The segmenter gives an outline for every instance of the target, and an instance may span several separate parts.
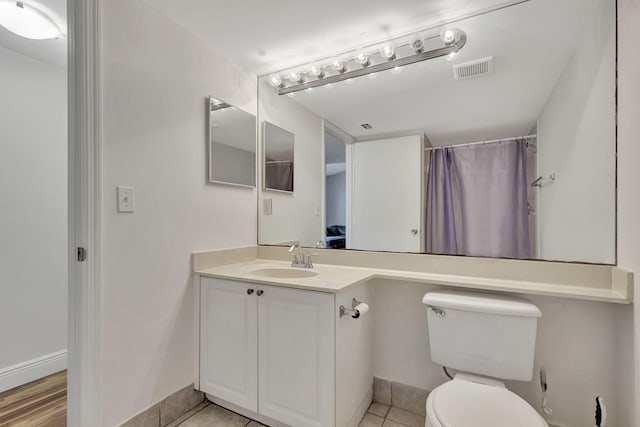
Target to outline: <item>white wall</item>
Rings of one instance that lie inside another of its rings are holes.
[[[640,181],[640,168],[638,164],[640,157],[640,79],[640,58],[637,53],[640,42],[640,30],[638,26],[640,19],[640,3],[636,0],[618,0],[618,189],[618,265],[634,272],[636,278],[635,293],[635,304],[619,311],[618,326],[616,331],[618,358],[618,382],[622,388],[618,404],[619,410],[624,419],[620,426],[640,426],[640,409],[638,405],[640,397],[640,290],[637,283],[640,272],[640,193],[638,185]]]
[[[262,122],[266,120],[294,134],[294,193],[261,190],[259,206],[259,243],[264,244],[275,244],[294,241],[299,241],[302,246],[315,247],[317,241],[322,240],[322,186],[324,162],[321,160],[324,130],[321,118],[286,96],[279,96],[268,83],[265,78],[260,81],[259,120],[262,129]],[[272,199],[272,215],[264,215],[262,199]]]
[[[65,69],[38,61],[0,47],[0,283],[2,296],[0,300],[0,369],[67,349],[67,109],[67,74]]]
[[[211,162],[210,166],[213,180],[224,182],[244,185],[255,186],[256,156],[255,151],[249,151],[236,147],[212,141],[210,145],[211,155]]]
[[[254,189],[207,184],[206,117],[206,96],[214,95],[255,115],[256,95],[255,76],[245,73],[210,47],[140,0],[111,0],[102,2],[103,57],[102,62],[103,96],[103,290],[104,312],[103,375],[103,425],[112,426],[127,419],[172,393],[193,382],[193,294],[190,271],[190,253],[197,250],[237,247],[256,244],[256,194]],[[119,215],[116,211],[116,185],[134,186],[136,213]]]
[[[616,313],[620,306],[614,304],[589,302],[558,298],[528,296],[543,312],[543,317],[539,320],[536,355],[536,371],[532,382],[509,382],[508,387],[523,397],[535,408],[539,410],[540,402],[538,367],[543,360],[547,370],[548,390],[548,405],[554,410],[549,420],[567,427],[581,427],[593,425],[595,395],[603,395],[614,407],[616,401],[622,397],[617,386],[615,356],[616,334]],[[434,286],[413,283],[376,280],[373,284],[373,297],[370,314],[374,316],[374,376],[404,383],[431,390],[447,380],[439,366],[431,362],[429,349],[425,307],[421,302],[423,295]],[[617,421],[620,415],[614,410],[610,410],[608,426],[631,426]]]
[[[543,175],[556,172],[556,181],[538,190],[538,211],[539,255],[542,259],[615,263],[615,153],[614,149],[615,127],[615,1],[605,1],[595,21],[587,29],[582,43],[575,52],[556,84],[538,119],[538,174]]]
[[[326,177],[326,225],[346,225],[346,172],[342,172]]]

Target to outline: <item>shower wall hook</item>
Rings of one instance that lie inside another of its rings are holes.
[[[555,181],[556,177],[556,173],[551,173],[547,175],[543,175],[534,180],[531,184],[532,187],[538,187],[540,188]]]

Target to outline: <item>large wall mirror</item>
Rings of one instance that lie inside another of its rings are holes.
[[[208,121],[209,179],[210,183],[216,183],[250,187],[255,187],[256,165],[256,120],[255,116],[214,97],[208,97]]]
[[[277,197],[264,191],[260,192],[259,244],[278,245],[298,240],[303,246],[507,258],[555,260],[615,264],[616,88],[616,0],[533,0],[479,14],[454,22],[467,36],[466,44],[455,54],[283,95],[268,75],[259,80],[259,118],[296,134],[295,198]],[[373,64],[381,58],[372,55]]]

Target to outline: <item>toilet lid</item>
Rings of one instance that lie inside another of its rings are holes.
[[[512,392],[503,387],[481,384],[465,380],[454,379],[436,388],[432,393],[433,408],[434,414],[443,427],[511,427],[515,426],[522,427],[548,427],[542,418],[529,404]]]

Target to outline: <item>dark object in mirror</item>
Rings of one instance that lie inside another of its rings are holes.
[[[271,123],[265,121],[263,125],[264,157],[264,188],[267,190],[275,190],[289,192],[293,192],[294,188],[294,134]]]

